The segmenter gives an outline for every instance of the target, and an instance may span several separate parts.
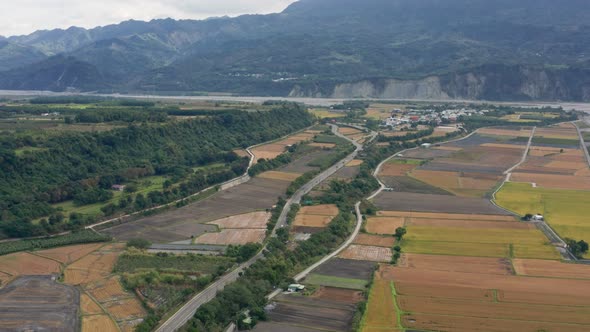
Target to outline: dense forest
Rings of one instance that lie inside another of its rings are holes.
[[[226,180],[228,176],[244,171],[244,162],[232,151],[279,137],[313,124],[313,117],[301,106],[291,103],[279,105],[269,111],[233,113],[183,121],[172,121],[164,123],[131,123],[126,127],[104,132],[64,132],[57,135],[40,136],[34,133],[0,136],[0,231],[6,235],[13,236],[43,235],[52,230],[61,230],[30,222],[36,219],[50,215],[55,212],[51,204],[72,200],[84,203],[105,200],[111,186],[128,180],[151,175],[172,175],[185,172],[191,168],[218,162],[235,166],[232,174],[220,174],[218,180]],[[49,224],[63,222],[61,217],[49,218]]]

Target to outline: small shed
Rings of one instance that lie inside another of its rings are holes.
[[[432,147],[432,144],[430,143],[424,143],[420,146],[423,148],[427,149]]]
[[[126,187],[125,185],[115,184],[113,185],[112,185],[111,189],[117,191],[124,191]]]
[[[299,292],[305,289],[305,286],[300,284],[290,284],[287,290],[292,293],[295,292]]]
[[[535,214],[534,216],[533,214],[532,220],[535,221],[544,221],[544,216],[540,214]]]

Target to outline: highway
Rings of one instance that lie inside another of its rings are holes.
[[[155,330],[158,332],[171,332],[176,331],[184,325],[192,318],[199,307],[213,299],[219,291],[229,284],[237,280],[242,272],[256,261],[264,257],[262,248],[260,253],[230,272],[214,282],[204,290],[199,293],[186,303],[174,314],[163,323]],[[363,148],[363,146],[357,142],[351,140],[337,131],[338,127],[331,124],[332,132],[336,135],[352,142],[356,148],[352,153],[334,165],[322,172],[309,182],[296,191],[287,201],[284,207],[271,236],[276,236],[276,231],[280,228],[286,226],[288,213],[293,204],[298,204],[303,196],[311,191],[317,185],[346,165],[350,161],[354,159]],[[357,227],[360,231],[360,225],[357,220]],[[373,139],[377,134],[372,132]],[[352,241],[353,237],[348,240]]]

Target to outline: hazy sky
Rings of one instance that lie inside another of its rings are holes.
[[[143,20],[150,20],[156,18],[195,19],[201,19],[213,16],[236,16],[241,14],[256,13],[263,14],[281,11],[296,0],[0,0],[0,11],[3,17],[0,21],[0,35],[7,36],[25,34],[41,29],[67,28],[71,26],[77,26],[89,28],[115,23],[130,19]]]

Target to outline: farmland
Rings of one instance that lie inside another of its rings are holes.
[[[356,303],[361,300],[360,292],[352,290],[341,289],[329,287],[321,287],[312,296],[287,295],[279,295],[273,303],[273,308],[270,310],[269,317],[276,331],[294,331],[301,332],[308,328],[316,330],[339,331],[346,331],[350,326],[354,312]],[[255,328],[254,331],[270,331],[264,324]]]
[[[391,261],[392,257],[392,252],[391,248],[389,248],[378,246],[373,246],[352,244],[345,249],[339,256],[341,258],[347,259],[362,260],[378,262],[387,262]]]
[[[334,151],[316,147],[312,147],[308,152],[276,170],[264,172],[244,183],[218,192],[207,198],[189,205],[167,211],[156,215],[144,217],[139,220],[118,225],[103,231],[119,240],[127,240],[133,238],[144,238],[157,243],[166,243],[180,241],[190,241],[196,237],[196,243],[209,244],[243,244],[247,242],[260,242],[264,237],[263,227],[258,226],[241,232],[219,225],[223,229],[219,232],[218,227],[211,222],[225,218],[257,212],[269,209],[274,205],[278,197],[284,194],[292,181],[299,178],[301,174],[320,169],[312,164],[333,158]],[[316,131],[307,131],[287,137],[280,141],[284,146],[316,137]],[[276,143],[258,146],[257,149],[264,149]],[[285,152],[281,150],[279,154]]]
[[[7,331],[22,331],[23,326],[28,330],[41,331],[45,330],[58,331],[75,331],[79,329],[78,315],[79,311],[79,294],[76,288],[57,283],[50,277],[34,276],[20,277],[0,290],[0,330]]]
[[[402,316],[402,323],[405,328],[448,331],[469,331],[476,322],[480,324],[491,321],[499,324],[492,329],[492,324],[487,323],[485,329],[497,331],[511,331],[516,327],[520,326],[528,330],[532,327],[549,330],[562,330],[568,326],[568,330],[581,331],[588,328],[589,321],[584,316],[588,311],[587,302],[573,311],[569,305],[580,304],[590,293],[584,291],[574,295],[573,285],[582,286],[589,281],[534,278],[510,275],[506,263],[490,261],[470,262],[460,256],[455,259],[447,259],[440,265],[441,271],[425,263],[435,260],[425,260],[422,266],[402,266],[398,267],[382,266],[378,276],[393,283],[397,292],[398,313]],[[472,267],[473,271],[464,270],[466,264]],[[394,322],[388,322],[392,328],[396,326]],[[420,257],[416,257],[415,262],[420,262]],[[560,301],[556,294],[562,294]],[[502,316],[501,320],[493,319]]]
[[[411,150],[384,166],[379,176],[387,185],[389,179],[412,177],[433,187],[444,189],[446,196],[426,189],[418,193],[400,186],[393,192],[382,192],[372,202],[380,209],[374,217],[368,217],[364,230],[372,234],[392,235],[396,228],[404,226],[407,232],[399,243],[403,253],[395,266],[382,264],[375,276],[363,322],[363,331],[403,330],[456,331],[484,330],[489,331],[582,331],[590,328],[588,299],[590,292],[577,292],[573,289],[590,286],[588,266],[560,262],[561,255],[550,241],[534,224],[522,222],[489,202],[490,193],[504,177],[502,173],[520,160],[524,152],[524,145],[531,132],[529,128],[486,128],[466,139],[426,149]],[[521,215],[528,213],[541,213],[559,234],[578,238],[585,232],[584,207],[589,205],[586,191],[572,189],[584,187],[587,166],[577,148],[557,145],[576,138],[568,125],[537,131],[542,143],[535,143],[526,160],[510,177],[510,181],[531,180],[526,183],[507,182],[496,195],[496,203]]]
[[[296,232],[298,228],[306,227],[318,228],[322,228],[326,227],[339,212],[338,208],[334,205],[330,204],[326,205],[306,206],[302,207],[297,214],[293,223],[294,229]]]
[[[499,205],[523,215],[527,213],[539,213],[543,214],[550,225],[560,234],[565,237],[570,237],[584,239],[590,239],[590,225],[588,225],[586,218],[586,212],[590,202],[590,196],[587,191],[535,188],[528,183],[517,183],[511,182],[505,184],[496,196]]]

